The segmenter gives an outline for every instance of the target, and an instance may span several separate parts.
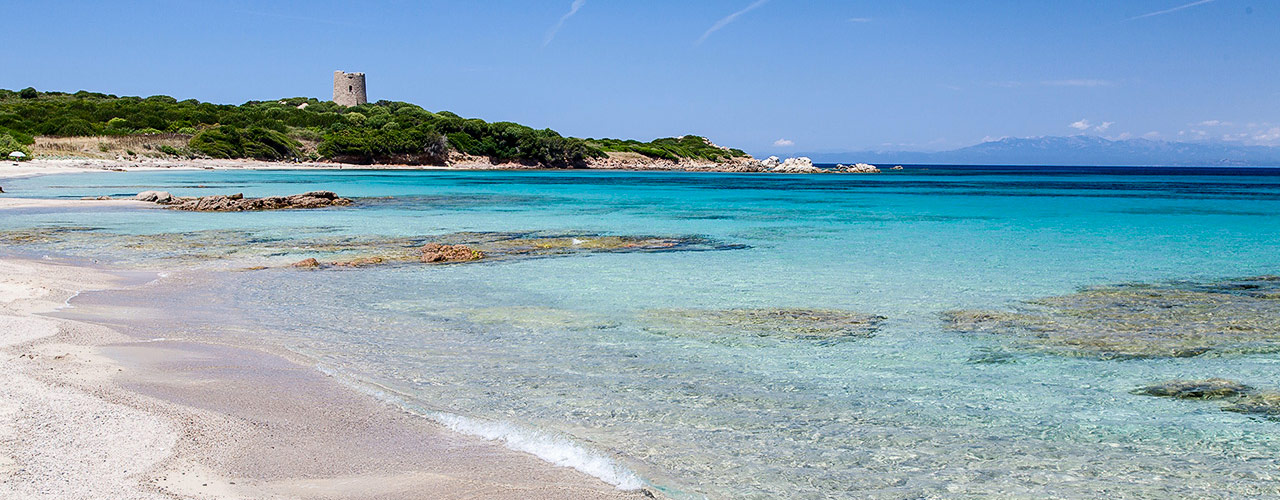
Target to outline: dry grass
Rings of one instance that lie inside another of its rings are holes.
[[[32,150],[34,156],[67,156],[112,159],[120,157],[144,157],[167,158],[172,156],[159,151],[162,145],[185,151],[191,136],[183,134],[151,134],[145,135],[70,137],[60,137],[44,136],[36,137]]]

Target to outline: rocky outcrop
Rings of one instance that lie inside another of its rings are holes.
[[[863,163],[850,166],[841,165],[837,168],[823,168],[815,166],[810,158],[805,157],[791,158],[780,160],[776,155],[760,160],[749,157],[741,157],[718,162],[687,159],[676,161],[648,157],[637,153],[623,153],[611,152],[605,158],[591,159],[586,167],[593,169],[681,171],[700,172],[754,173],[802,173],[807,174],[830,173],[869,173],[880,172],[875,166]]]
[[[1218,355],[1280,352],[1280,279],[1273,276],[1258,276],[1208,283],[1185,282],[1107,286],[1090,288],[1074,294],[1043,298],[1023,303],[1013,310],[964,310],[947,312],[943,316],[952,330],[992,335],[994,339],[1005,340],[1015,348],[1064,355],[1106,359],[1129,358],[1190,357],[1211,353]]]
[[[770,169],[771,172],[790,173],[823,173],[824,170],[815,166],[810,158],[806,157],[799,157],[797,158],[788,158],[777,166]]]
[[[300,268],[317,268],[321,266],[320,262],[314,258],[308,258],[291,264],[291,267]]]
[[[335,193],[328,191],[314,191],[302,194],[287,196],[275,196],[260,198],[246,198],[241,194],[175,198],[170,196],[167,201],[158,201],[169,193],[145,192],[138,194],[139,198],[150,193],[155,193],[156,202],[175,210],[210,212],[228,212],[297,209],[308,209],[351,205],[351,199],[338,197]]]
[[[865,163],[855,163],[857,164],[847,166],[842,164],[837,165],[834,170],[838,172],[851,173],[879,173],[880,169],[873,165]]]
[[[423,246],[420,250],[421,254],[420,261],[426,263],[464,262],[483,259],[485,255],[482,251],[474,249],[464,245],[447,245],[436,243],[430,243]]]
[[[164,204],[172,203],[176,198],[170,193],[163,191],[144,191],[135,196],[134,200]]]

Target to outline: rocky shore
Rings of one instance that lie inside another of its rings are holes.
[[[722,162],[716,162],[701,160],[687,160],[676,161],[652,158],[636,153],[609,153],[606,158],[594,159],[588,163],[588,168],[610,170],[665,171],[754,173],[817,174],[858,173],[879,173],[880,169],[873,165],[862,163],[851,165],[838,165],[833,168],[823,168],[815,166],[809,157],[801,157],[782,159],[772,156],[762,160],[749,157]]]
[[[135,196],[133,200],[156,203],[174,210],[210,212],[256,211],[294,209],[309,209],[339,206],[348,206],[353,202],[349,199],[340,197],[329,191],[316,191],[294,195],[257,198],[245,198],[243,194],[217,195],[198,197],[176,197],[165,191],[145,191]]]

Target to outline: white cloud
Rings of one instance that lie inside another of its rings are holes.
[[[1108,87],[1116,84],[1112,81],[1100,79],[1067,79],[1063,80],[1053,80],[1041,81],[1042,85],[1049,86],[1078,87],[1094,88],[1099,87]]]
[[[1188,8],[1213,2],[1214,0],[1198,0],[1168,9],[1152,12],[1127,19],[1130,21],[1138,19],[1162,15],[1174,12]]]
[[[1132,138],[1133,136],[1132,134],[1128,132],[1124,132],[1113,138],[1111,139],[1116,140],[1127,140]]]
[[[570,10],[560,18],[558,22],[547,32],[542,45],[544,48],[551,42],[567,20],[576,14],[585,4],[587,0],[574,0],[571,5]]]
[[[1142,138],[1152,140],[1158,139],[1162,135],[1156,131],[1150,131],[1142,135]]]
[[[787,139],[783,138],[779,139],[772,144],[777,147],[789,147],[794,145],[794,141]]]
[[[853,17],[855,18],[851,18],[847,21],[854,23],[865,23],[870,22],[873,20],[871,18],[859,17]]]
[[[1082,119],[1067,125],[1071,128],[1082,131],[1089,129],[1093,125],[1086,119]]]
[[[767,3],[770,0],[756,0],[748,6],[721,19],[708,29],[694,44],[699,45],[712,34],[735,21],[738,17]]]
[[[1100,132],[1104,132],[1112,126],[1115,122],[1104,122],[1094,128],[1094,130]]]
[[[1199,126],[1212,127],[1216,127],[1220,126],[1227,127],[1235,125],[1231,122],[1216,120],[1207,120],[1198,123]],[[1252,127],[1256,124],[1251,124]]]
[[[1274,127],[1255,134],[1252,139],[1256,143],[1263,145],[1275,145],[1280,144],[1280,127]]]
[[[990,142],[995,142],[1003,140],[1009,138],[1009,136],[999,136],[999,137],[987,135],[988,136],[984,136],[981,142],[985,143]]]

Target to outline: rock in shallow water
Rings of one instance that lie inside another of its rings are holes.
[[[1182,399],[1219,399],[1238,396],[1250,391],[1250,387],[1234,381],[1218,378],[1199,380],[1174,380],[1140,388],[1131,392],[1135,394]]]
[[[1192,357],[1208,353],[1217,354],[1280,352],[1280,281],[1269,275],[1210,283],[1185,282],[1149,285],[1126,285],[1091,288],[1077,293],[1025,302],[1012,311],[986,310],[962,310],[943,313],[949,329],[958,331],[994,334],[1011,340],[1016,347],[1061,355],[1106,358]]]
[[[1228,402],[1219,408],[1224,411],[1269,416],[1269,417],[1280,416],[1280,392],[1268,390],[1258,390],[1238,382],[1219,378],[1211,378],[1200,380],[1174,380],[1137,389],[1131,392],[1135,394],[1182,399],[1205,400],[1223,400]]]
[[[769,308],[765,309],[733,309],[715,310],[693,309],[663,309],[646,311],[641,318],[647,331],[677,336],[712,336],[716,337],[737,336],[772,337],[808,340],[831,341],[853,338],[863,338],[872,336],[886,317],[839,310]]]
[[[155,201],[175,210],[210,212],[256,211],[267,210],[296,209],[307,209],[351,205],[351,199],[338,197],[335,193],[328,191],[314,191],[306,193],[288,196],[275,196],[260,198],[245,198],[242,194],[218,195],[190,198],[170,198],[166,201],[160,201],[161,196],[169,193],[159,193]],[[145,195],[157,192],[145,192],[138,195],[139,200]]]
[[[420,250],[421,254],[420,261],[427,263],[462,262],[484,259],[485,254],[481,251],[473,249],[464,245],[444,245],[436,243],[430,243],[425,245]]]

